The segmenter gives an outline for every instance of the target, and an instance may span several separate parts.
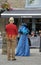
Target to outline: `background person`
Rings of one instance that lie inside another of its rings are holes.
[[[39,50],[41,53],[41,30],[39,31],[40,39],[40,50]]]
[[[18,34],[18,30],[16,25],[12,23],[14,23],[14,18],[12,17],[10,17],[9,22],[10,23],[6,25],[6,33],[7,45],[7,52],[8,60],[10,60],[12,56],[12,60],[16,60],[15,57],[15,50],[17,42],[16,38]],[[12,49],[12,54],[11,52]],[[10,56],[11,56],[11,57],[10,58]]]

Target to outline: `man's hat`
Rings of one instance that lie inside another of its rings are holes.
[[[9,18],[9,22],[13,22],[14,24],[14,19],[15,18],[11,17]]]

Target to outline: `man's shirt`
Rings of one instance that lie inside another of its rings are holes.
[[[6,34],[11,37],[14,36],[18,35],[18,30],[16,25],[11,23],[9,24],[7,24],[6,27]]]

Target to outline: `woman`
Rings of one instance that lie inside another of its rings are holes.
[[[16,49],[16,56],[29,56],[30,54],[29,44],[28,40],[28,36],[27,35],[29,34],[29,30],[28,30],[26,22],[25,24],[24,22],[20,28],[19,27],[19,32],[21,35],[19,40],[18,45]]]

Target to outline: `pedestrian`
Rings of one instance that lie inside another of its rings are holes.
[[[21,34],[20,37],[16,50],[16,56],[30,56],[30,50],[28,38],[29,30],[27,27],[27,25],[25,21],[20,27],[19,30],[19,34]]]
[[[39,50],[41,53],[41,30],[39,31],[40,37],[40,50]]]
[[[9,22],[10,23],[6,25],[6,34],[7,46],[7,53],[8,59],[9,61],[12,57],[12,60],[16,60],[15,57],[15,49],[17,44],[17,40],[16,39],[18,34],[18,30],[16,25],[14,23],[14,18],[12,17],[10,17]]]
[[[31,41],[29,37],[28,38],[29,46],[31,46]]]

